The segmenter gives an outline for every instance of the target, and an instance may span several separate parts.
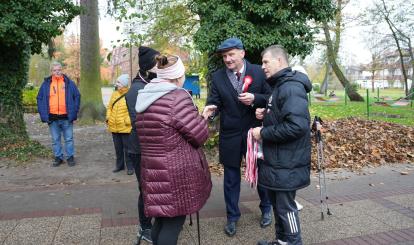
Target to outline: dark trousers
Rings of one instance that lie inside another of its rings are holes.
[[[128,144],[129,134],[125,133],[112,133],[112,136],[115,149],[116,157],[116,168],[119,169],[124,169],[126,164],[126,166],[128,170],[132,170],[133,166],[132,162],[127,153],[128,148]]]
[[[268,194],[272,204],[275,218],[275,222],[276,238],[282,241],[286,242],[290,245],[302,245],[300,224],[299,219],[298,211],[296,206],[295,199],[296,191],[278,191],[268,190]]]
[[[138,185],[139,192],[138,199],[138,213],[139,221],[140,225],[143,230],[152,228],[151,219],[150,217],[146,217],[144,213],[144,204],[141,186],[141,178],[140,174],[141,170],[140,168],[141,154],[134,154],[130,153],[128,154],[133,164]]]
[[[240,167],[230,167],[224,166],[224,196],[226,205],[227,219],[230,222],[237,222],[241,215],[238,203],[239,205],[240,193],[241,175],[241,171]],[[258,186],[257,189],[259,196],[260,200],[260,204],[259,206],[262,212],[262,214],[267,213],[271,211],[271,203],[267,194],[267,190],[263,188]]]
[[[176,245],[178,240],[179,235],[181,231],[186,218],[186,216],[177,216],[175,217],[159,217],[155,218],[155,221],[151,233],[152,240],[154,245]]]

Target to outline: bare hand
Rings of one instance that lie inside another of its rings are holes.
[[[246,105],[251,105],[254,101],[254,94],[250,93],[246,93],[248,92],[239,94],[238,98],[240,102],[241,102]]]
[[[215,111],[217,108],[217,106],[215,105],[209,105],[205,106],[205,107],[202,113],[203,118],[207,120]]]
[[[260,133],[262,129],[262,127],[257,127],[253,129],[253,137],[258,141],[262,140],[261,139],[261,135]]]
[[[257,108],[255,112],[256,118],[260,120],[263,120],[264,116],[265,108]]]

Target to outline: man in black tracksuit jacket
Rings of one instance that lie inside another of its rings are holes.
[[[263,127],[255,127],[253,134],[257,140],[262,140],[263,144],[264,161],[259,166],[258,185],[267,189],[273,208],[276,221],[275,225],[277,241],[272,242],[260,241],[259,245],[276,244],[302,245],[298,212],[295,201],[296,190],[306,187],[310,184],[311,152],[310,117],[308,106],[307,93],[311,91],[312,86],[307,76],[300,72],[293,71],[288,65],[287,53],[280,45],[273,45],[264,50],[262,54],[262,66],[269,84],[274,89],[265,110],[257,109],[256,114],[259,118],[263,118]]]

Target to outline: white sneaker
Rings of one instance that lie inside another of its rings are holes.
[[[298,210],[299,211],[303,209],[303,205],[302,205],[298,202],[295,200],[296,205]]]
[[[281,245],[288,245],[288,243],[286,242],[284,242],[278,239],[277,242]],[[303,207],[301,204],[302,208],[303,208]]]

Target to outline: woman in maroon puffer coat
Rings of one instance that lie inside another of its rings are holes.
[[[200,210],[208,199],[212,186],[208,165],[201,147],[208,137],[207,121],[201,117],[188,92],[182,88],[185,77],[184,65],[178,56],[157,56],[157,77],[139,91],[135,108],[137,112],[136,123],[137,133],[140,139],[142,155],[141,169],[142,187],[146,217],[156,217],[151,234],[153,242],[156,245],[176,244],[186,216]]]

